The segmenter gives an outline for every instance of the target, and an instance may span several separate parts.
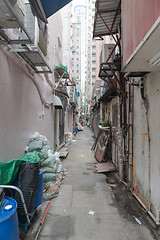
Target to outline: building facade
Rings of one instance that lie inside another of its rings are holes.
[[[159,170],[159,150],[158,146],[159,140],[159,104],[159,74],[160,58],[159,49],[160,23],[160,5],[159,1],[140,1],[136,0],[128,2],[127,0],[117,1],[113,1],[111,5],[107,2],[100,1],[96,1],[97,12],[95,16],[94,37],[102,37],[108,35],[113,37],[115,46],[109,57],[107,57],[105,63],[101,64],[100,71],[101,78],[104,82],[105,90],[99,101],[103,103],[102,115],[105,120],[109,120],[110,127],[112,135],[112,160],[115,164],[118,170],[118,176],[128,187],[136,198],[142,205],[145,210],[159,226],[160,222],[160,218],[159,189],[158,185],[160,173]],[[113,57],[112,62],[108,61]]]
[[[1,72],[0,81],[1,86],[0,91],[1,95],[0,114],[1,129],[0,129],[2,141],[0,145],[1,161],[6,162],[23,154],[31,136],[35,131],[47,137],[52,147],[56,150],[64,142],[64,138],[60,140],[61,124],[62,106],[57,106],[56,102],[53,100],[53,96],[58,95],[59,91],[57,87],[56,77],[54,73],[55,65],[62,64],[62,46],[63,36],[62,31],[63,27],[60,12],[58,12],[49,18],[48,24],[45,16],[41,16],[41,21],[37,16],[33,16],[29,1],[3,1],[0,7],[1,13],[0,21],[1,31],[0,63]]]

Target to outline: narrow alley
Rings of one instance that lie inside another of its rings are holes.
[[[80,240],[156,240],[160,239],[160,144],[160,47],[159,43],[160,35],[160,0],[80,0],[0,0],[0,140],[0,240]]]
[[[90,150],[93,143],[92,134],[91,130],[86,127],[83,132],[78,132],[74,142],[70,146],[68,158],[63,161],[63,166],[67,173],[66,177],[60,189],[60,192],[58,198],[52,200],[43,226],[38,239],[41,240],[49,239],[60,240],[86,240],[90,239],[95,240],[103,239],[114,240],[152,240],[154,239],[149,231],[144,224],[139,225],[134,218],[134,216],[130,216],[118,208],[118,203],[110,186],[106,182],[106,176],[102,174],[95,174],[93,171],[93,163],[95,162],[94,153]],[[27,239],[32,239],[33,236]]]

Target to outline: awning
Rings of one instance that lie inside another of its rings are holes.
[[[112,35],[118,33],[118,27],[120,23],[121,15],[121,1],[119,0],[97,0],[96,3],[96,10],[94,24],[93,37],[101,37],[107,35]]]
[[[47,23],[47,19],[45,19],[49,17],[55,13],[70,2],[73,0],[29,0],[30,4],[31,4],[33,13],[42,21],[46,23]]]
[[[118,95],[117,89],[115,87],[111,86],[109,87],[108,87],[104,94],[97,100],[100,102],[109,102],[115,97]]]
[[[62,109],[63,107],[61,100],[58,96],[54,95],[53,94],[53,98],[52,101],[53,99],[53,104],[56,109]]]
[[[45,14],[47,18],[54,14],[55,13],[66,5],[73,0],[41,0],[41,3],[43,7]]]
[[[160,17],[157,18],[157,19],[150,29],[133,52],[122,68],[122,71],[130,73],[127,77],[140,77],[144,76],[147,72],[159,72],[160,70],[160,50],[159,41],[156,40],[160,38]]]
[[[29,0],[30,4],[31,4],[31,8],[34,15],[35,15],[42,21],[46,23],[47,23],[47,21],[46,16],[44,11],[40,0]]]

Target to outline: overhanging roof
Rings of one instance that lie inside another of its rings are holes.
[[[63,107],[61,100],[58,96],[54,95],[53,96],[53,104],[56,109],[62,109]]]
[[[99,37],[107,35],[111,35],[111,31],[113,35],[114,34],[118,33],[118,27],[120,22],[121,16],[121,1],[119,0],[97,0],[96,3],[96,10],[94,24],[93,37]]]
[[[98,100],[100,102],[110,102],[113,98],[117,96],[117,92],[115,88],[112,86],[110,86],[105,92]]]
[[[160,71],[160,47],[158,39],[160,39],[160,17],[157,18],[157,19],[150,29],[136,48],[132,54],[123,66],[122,68],[123,72],[133,73],[132,74],[132,76],[137,73],[137,77],[148,72]]]

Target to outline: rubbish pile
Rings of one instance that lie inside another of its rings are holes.
[[[49,144],[48,140],[45,136],[41,135],[37,132],[36,132],[30,137],[30,141],[29,144],[26,148],[26,152],[38,151],[41,155],[41,158],[39,163],[40,165],[40,169],[43,173],[43,200],[49,200],[53,198],[58,197],[57,196],[59,192],[59,188],[64,176],[64,172],[61,160],[60,160],[58,151],[54,153],[54,152],[52,148]]]
[[[65,145],[67,146],[71,144],[73,140],[73,134],[70,132],[66,132],[65,135]]]

